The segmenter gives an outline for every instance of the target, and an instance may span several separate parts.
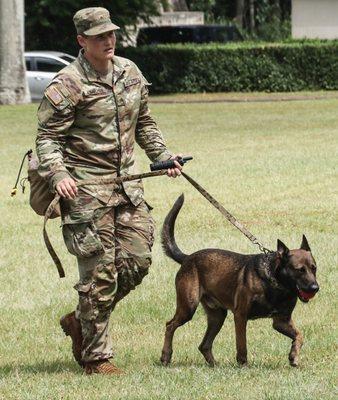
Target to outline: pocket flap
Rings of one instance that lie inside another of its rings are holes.
[[[84,210],[82,211],[77,211],[69,213],[70,214],[63,215],[62,221],[62,225],[84,223],[92,221],[94,213],[94,210]]]

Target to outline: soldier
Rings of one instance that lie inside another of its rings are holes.
[[[149,212],[150,208],[143,198],[142,181],[132,181],[121,184],[90,185],[77,189],[76,182],[85,179],[116,177],[135,173],[134,146],[136,140],[152,161],[162,161],[176,157],[166,147],[160,131],[150,115],[148,105],[148,83],[136,65],[131,61],[114,55],[115,45],[115,30],[120,28],[111,22],[108,10],[98,7],[79,10],[73,18],[77,32],[77,40],[82,48],[76,60],[58,73],[46,90],[38,111],[38,130],[36,146],[40,163],[39,172],[61,196],[62,224],[64,240],[69,252],[77,257],[80,281],[74,286],[80,296],[76,311],[61,317],[60,324],[65,333],[71,337],[74,357],[87,373],[116,374],[122,372],[108,360],[113,356],[111,342],[108,332],[109,317],[117,302],[138,285],[146,274],[151,263],[151,249],[153,242],[154,224]],[[181,167],[175,160],[176,168],[169,169],[167,174],[172,177],[179,175]]]

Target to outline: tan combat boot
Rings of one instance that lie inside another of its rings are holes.
[[[119,375],[123,374],[123,371],[117,367],[108,360],[100,360],[96,361],[90,362],[85,363],[85,373],[88,374],[95,374],[114,375]]]
[[[82,336],[81,325],[79,320],[75,318],[75,311],[65,315],[60,319],[60,324],[66,336],[70,336],[72,340],[72,349],[73,355],[78,364],[82,367],[84,367],[84,363],[82,360],[81,354],[83,337]]]

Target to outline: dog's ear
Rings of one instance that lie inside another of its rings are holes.
[[[300,249],[311,252],[310,246],[309,245],[307,239],[303,233],[302,241]]]
[[[285,244],[281,241],[278,238],[277,241],[277,250],[280,256],[282,257],[286,257],[288,255],[289,251],[289,250]]]

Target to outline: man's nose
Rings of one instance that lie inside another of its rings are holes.
[[[113,35],[108,35],[106,38],[106,42],[110,43],[108,44],[113,44],[115,41],[115,36]]]

